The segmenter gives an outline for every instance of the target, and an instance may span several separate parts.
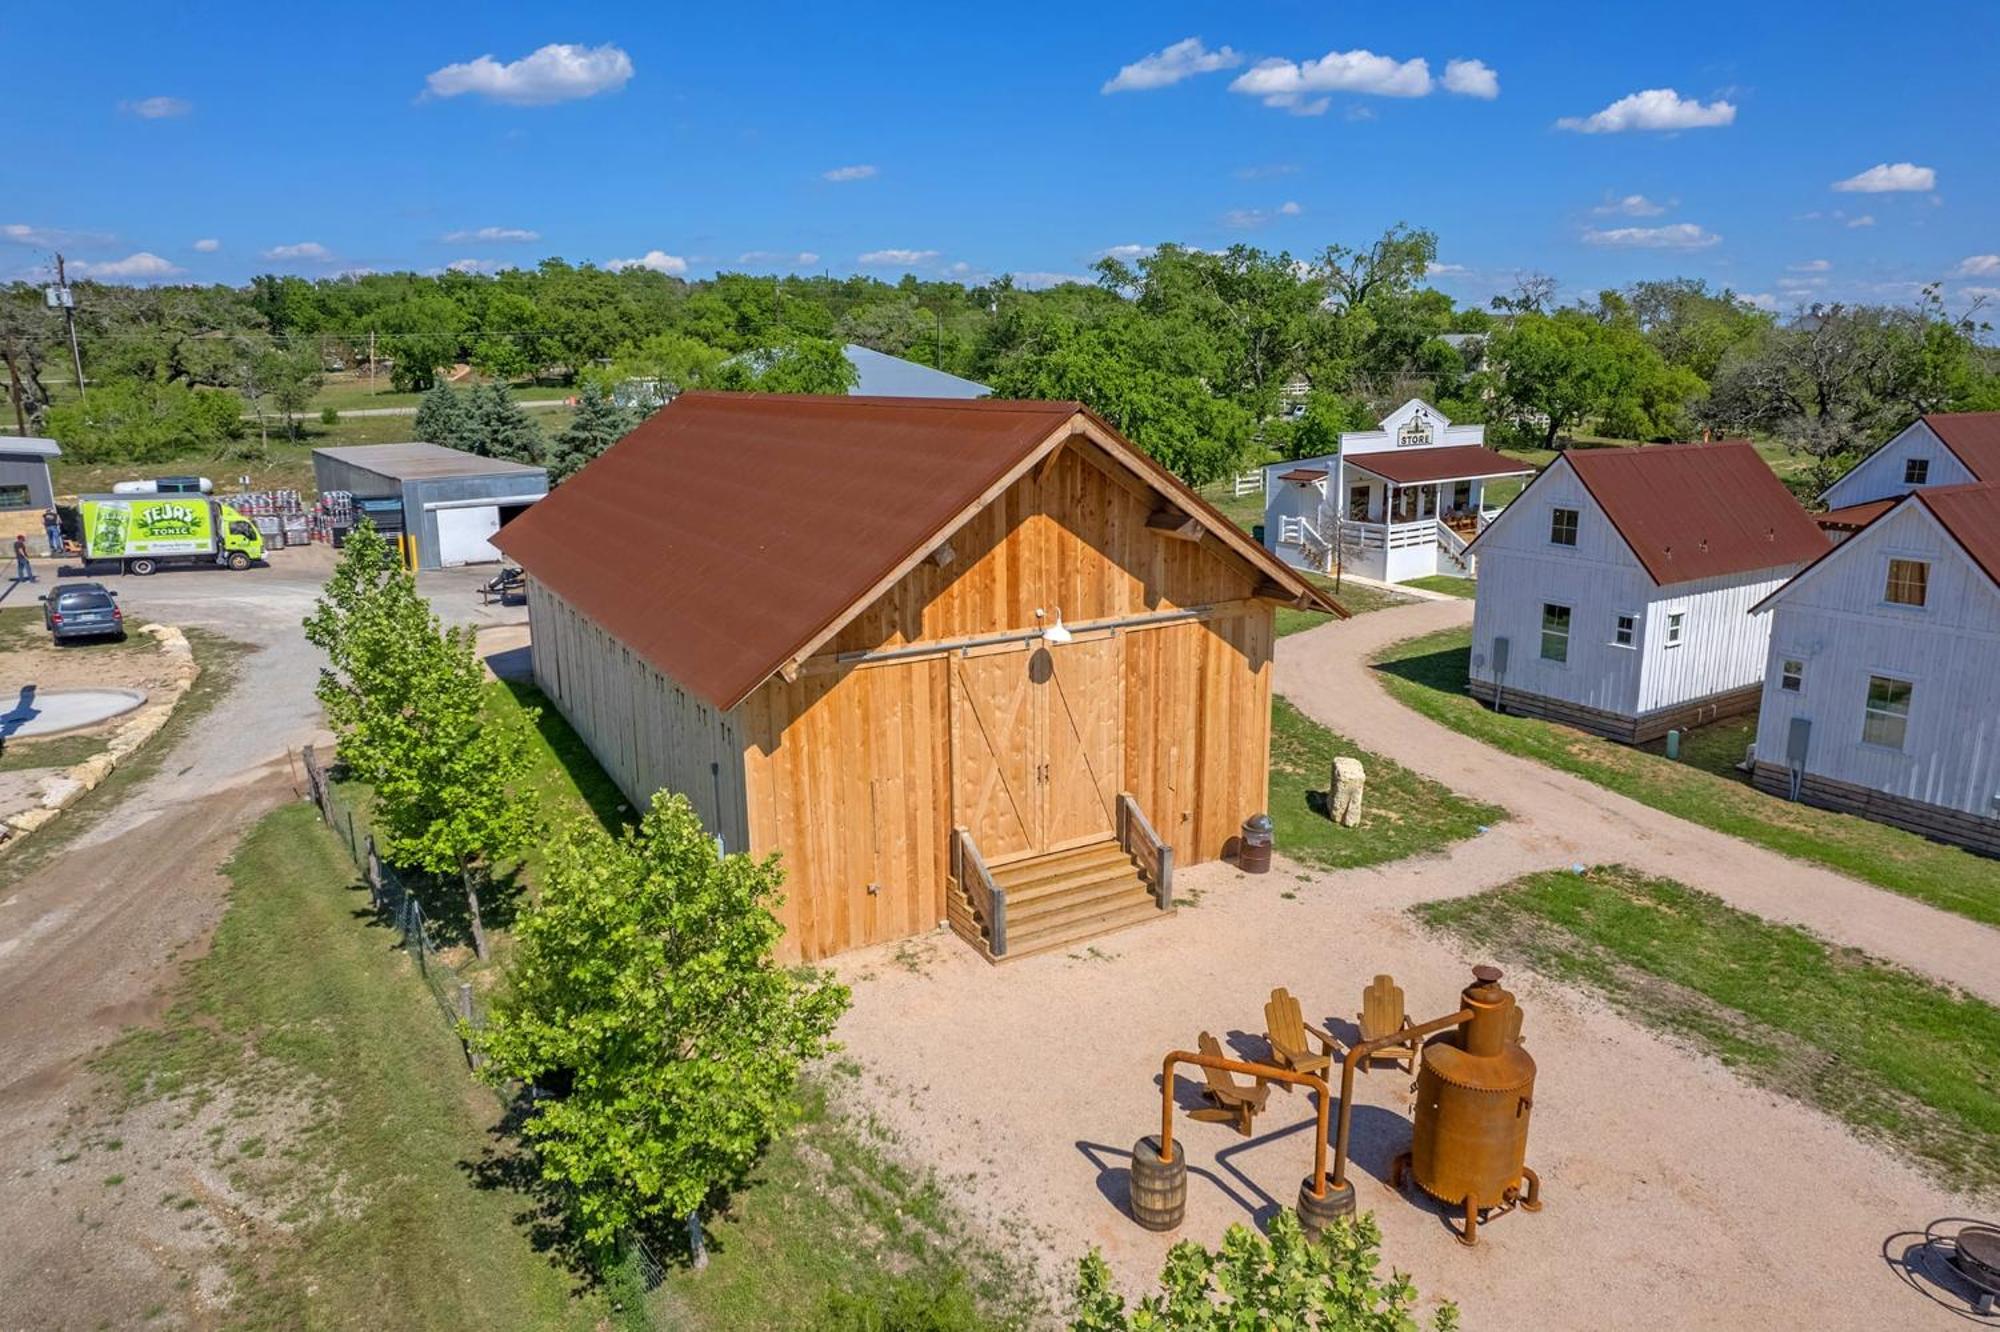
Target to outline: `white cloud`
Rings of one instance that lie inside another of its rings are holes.
[[[488,54],[471,61],[444,66],[427,76],[427,95],[442,98],[471,94],[518,106],[546,105],[621,89],[634,75],[634,64],[624,51],[611,43],[593,47],[564,43],[546,45],[520,60],[502,64]]]
[[[1652,200],[1642,194],[1634,193],[1615,199],[1608,199],[1591,210],[1596,215],[1619,215],[1637,217],[1657,216],[1667,211],[1667,206]]]
[[[640,257],[607,260],[604,267],[615,273],[630,268],[641,268],[665,274],[676,275],[684,274],[688,267],[686,259],[653,248]]]
[[[1132,243],[1109,246],[1098,252],[1095,257],[1115,259],[1121,262],[1128,262],[1151,254],[1156,248],[1155,246]]]
[[[122,259],[94,262],[73,260],[68,262],[67,269],[71,274],[101,280],[136,279],[156,279],[174,276],[183,273],[184,269],[153,253],[141,251]]]
[[[155,96],[136,101],[120,103],[120,108],[143,119],[160,119],[181,117],[191,114],[194,108],[191,102],[181,98],[166,96]]]
[[[755,250],[742,253],[737,262],[742,264],[759,265],[808,267],[819,262],[820,256],[817,252],[803,251],[792,253]]]
[[[485,242],[490,243],[526,243],[541,240],[540,233],[534,230],[519,228],[488,226],[475,229],[461,229],[445,233],[440,239],[446,243]]]
[[[1489,100],[1497,98],[1500,90],[1496,71],[1477,59],[1453,59],[1448,61],[1441,81],[1444,88],[1451,93]]]
[[[92,233],[15,223],[0,225],[0,240],[42,248],[101,245],[107,244],[116,238],[106,233]]]
[[[911,266],[930,263],[939,257],[940,251],[930,249],[886,248],[861,254],[858,258],[859,263],[872,266],[889,265]]]
[[[1242,63],[1243,57],[1226,45],[1210,52],[1199,37],[1188,37],[1123,67],[1101,87],[1101,94],[1150,90],[1170,86],[1192,76],[1236,67]]]
[[[1644,90],[1624,97],[1588,117],[1565,117],[1555,121],[1558,128],[1585,133],[1615,133],[1633,130],[1669,131],[1732,125],[1736,115],[1736,106],[1722,98],[1706,104],[1692,98],[1682,98],[1673,88]]]
[[[305,260],[324,262],[331,260],[334,256],[331,250],[317,241],[307,241],[275,246],[262,252],[262,257],[268,260],[284,261]]]
[[[1934,190],[1936,182],[1936,171],[1932,168],[1919,166],[1906,162],[1878,164],[1849,178],[1834,183],[1831,188],[1841,192],[1877,193],[1900,192],[1924,192]]]
[[[838,167],[822,172],[822,178],[830,182],[842,183],[870,179],[878,175],[878,168],[871,164],[857,164]]]
[[[463,258],[445,265],[447,271],[469,274],[490,274],[499,268],[498,261],[475,258]]]
[[[1876,225],[1876,220],[1872,215],[1862,214],[1847,221],[1845,225],[1851,229],[1872,227]]]
[[[1327,109],[1330,99],[1320,94],[1341,93],[1401,97],[1424,97],[1433,89],[1428,63],[1421,57],[1403,61],[1359,49],[1346,52],[1334,51],[1321,58],[1295,62],[1280,58],[1266,59],[1239,76],[1229,85],[1232,92],[1260,97],[1266,106],[1286,109],[1298,115],[1319,115]]]
[[[1248,229],[1264,226],[1280,217],[1297,217],[1305,210],[1295,201],[1288,201],[1274,209],[1235,209],[1224,214],[1222,220],[1229,228]]]
[[[1967,285],[1959,288],[1959,294],[1981,300],[2000,300],[2000,287],[1995,287],[1979,285]]]
[[[1234,174],[1239,179],[1248,181],[1297,174],[1302,168],[1296,163],[1271,163],[1255,165],[1238,169]]]
[[[1777,286],[1782,289],[1793,292],[1806,291],[1825,287],[1829,280],[1822,276],[1785,276],[1778,279]]]
[[[1789,266],[1789,271],[1801,273],[1822,273],[1830,270],[1833,266],[1830,260],[1822,258],[1815,258],[1795,264]]]
[[[1467,266],[1453,263],[1432,263],[1427,267],[1426,275],[1433,277],[1441,276],[1446,277],[1468,275],[1471,271]]]
[[[201,238],[192,243],[192,249],[200,253],[214,253],[220,250],[221,242],[214,238]]]
[[[1958,276],[2000,276],[2000,254],[1982,254],[1968,257],[1961,262],[1956,270]]]
[[[1740,303],[1759,310],[1768,311],[1774,311],[1779,307],[1776,297],[1770,293],[1739,293],[1737,298]]]
[[[1582,239],[1592,245],[1627,248],[1695,249],[1707,248],[1719,243],[1722,238],[1695,223],[1678,223],[1654,227],[1628,227],[1604,229],[1585,229]]]

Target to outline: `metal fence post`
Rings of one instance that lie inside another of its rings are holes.
[[[457,994],[459,1015],[466,1028],[464,1041],[470,1066],[477,1072],[483,1065],[483,1055],[470,1035],[477,1025],[471,983],[460,981]]]

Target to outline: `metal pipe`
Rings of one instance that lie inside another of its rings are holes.
[[[1172,1122],[1174,1105],[1173,1072],[1176,1063],[1187,1063],[1255,1077],[1261,1081],[1278,1081],[1305,1086],[1318,1092],[1316,1145],[1312,1190],[1314,1198],[1325,1198],[1327,1181],[1327,1137],[1330,1091],[1329,1084],[1315,1075],[1297,1073],[1274,1066],[1240,1061],[1181,1050],[1169,1052],[1163,1063],[1162,1092],[1162,1125],[1159,1154],[1162,1164],[1173,1160]]]
[[[1348,1048],[1343,1063],[1333,1182],[1336,1187],[1345,1186],[1354,1074],[1359,1062],[1381,1049],[1415,1042],[1439,1031],[1468,1022],[1475,1016],[1474,1010],[1465,1007],[1449,1017],[1439,1018],[1374,1040],[1360,1042]]]

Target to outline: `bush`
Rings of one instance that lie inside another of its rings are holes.
[[[173,460],[198,452],[211,451],[242,434],[243,400],[234,390],[192,389],[184,384],[135,380],[112,381],[91,388],[88,397],[49,409],[45,425],[71,461],[145,464]]]
[[[318,416],[322,425],[332,426],[338,425],[340,418],[338,410],[333,407],[329,406],[323,408]]]

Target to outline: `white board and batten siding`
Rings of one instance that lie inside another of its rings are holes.
[[[1762,618],[1771,621],[1769,663],[1756,746],[1759,761],[1783,764],[1793,717],[1811,721],[1805,771],[1815,776],[1982,817],[2000,815],[2000,603],[2000,591],[1921,504],[1908,504],[1865,529],[1785,591]],[[1862,740],[1870,676],[1906,681],[1912,686],[1904,743],[1900,750]],[[1923,560],[1930,564],[1924,608],[1888,604],[1885,598],[1890,558]],[[1797,691],[1782,688],[1781,665],[1788,659],[1805,663]]]
[[[1479,568],[1470,679],[1494,685],[1495,639],[1509,639],[1508,665],[1501,689],[1533,694],[1626,718],[1637,718],[1755,685],[1763,678],[1770,625],[1748,611],[1798,570],[1797,564],[1657,586],[1573,469],[1552,465],[1488,527],[1477,545]],[[1543,609],[1553,603],[1571,610],[1567,660],[1557,662],[1542,657]],[[1555,510],[1572,509],[1578,514],[1575,546],[1557,545],[1550,539]],[[1630,644],[1617,642],[1620,616],[1633,616]],[[1682,616],[1677,641],[1669,632],[1670,616]]]
[[[1902,496],[1918,487],[1907,480],[1907,465],[1913,460],[1925,460],[1927,465],[1923,488],[1972,482],[1978,479],[1921,418],[1904,429],[1831,485],[1821,497],[1827,508],[1839,508]]]
[[[535,682],[566,718],[637,811],[644,811],[656,790],[684,792],[707,828],[721,836],[728,851],[742,851],[750,846],[743,767],[744,741],[738,712],[723,713],[662,675],[625,645],[529,579],[528,600]]]

